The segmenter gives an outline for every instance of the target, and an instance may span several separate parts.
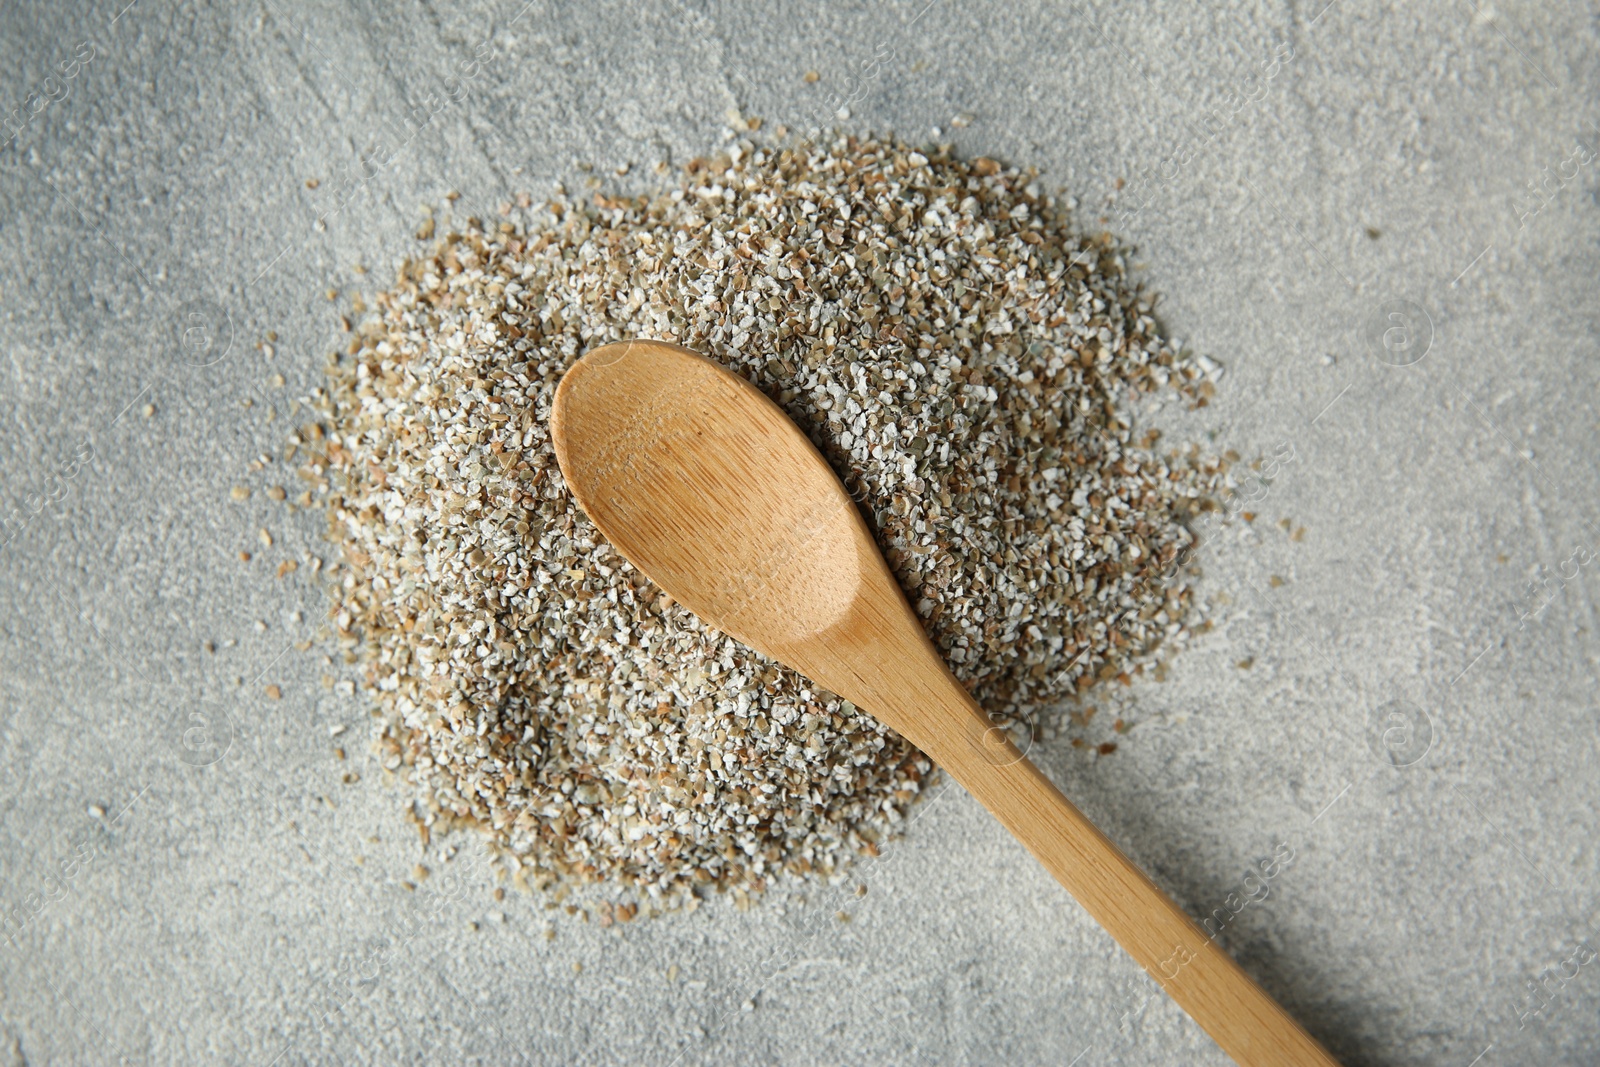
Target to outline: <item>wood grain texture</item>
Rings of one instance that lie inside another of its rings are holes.
[[[946,770],[1000,820],[1154,979],[1240,1064],[1257,1067],[1335,1062],[1205,934],[1018,751],[949,672],[895,580],[857,509],[822,455],[782,411],[750,383],[691,351],[660,342],[634,341],[598,347],[569,369],[558,390],[551,422],[555,451],[569,489],[600,530],[627,559],[701,619],[878,716]]]

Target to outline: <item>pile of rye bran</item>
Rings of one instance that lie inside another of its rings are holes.
[[[555,200],[491,226],[474,219],[434,240],[373,302],[323,395],[325,452],[331,534],[345,552],[335,617],[345,643],[359,648],[379,711],[381,761],[414,789],[414,817],[425,825],[477,824],[518,880],[542,886],[617,880],[652,907],[692,906],[708,888],[731,890],[740,904],[780,872],[838,878],[852,853],[875,853],[929,781],[930,762],[872,717],[703,625],[661,593],[604,542],[565,489],[547,434],[552,394],[564,370],[589,347],[634,336],[672,340],[728,365],[766,390],[815,440],[860,503],[911,600],[958,675],[998,718],[1017,723],[1097,682],[1126,681],[1192,622],[1185,521],[1214,493],[1227,461],[1191,450],[1157,454],[1154,430],[1135,437],[1128,408],[1145,393],[1205,404],[1211,382],[1162,332],[1109,237],[1083,238],[1028,172],[867,138],[792,147],[741,140],[715,159],[696,160],[657,196]]]

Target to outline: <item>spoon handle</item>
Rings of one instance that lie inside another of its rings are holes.
[[[1283,1067],[1287,1065],[1334,1065],[1338,1063],[1095,826],[996,728],[954,678],[948,676],[947,707],[934,710],[923,704],[919,710],[922,718],[943,720],[946,726],[927,752],[991,812],[1205,1031],[1242,1067]]]

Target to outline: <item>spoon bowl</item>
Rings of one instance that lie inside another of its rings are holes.
[[[625,556],[694,613],[748,645],[778,659],[844,620],[866,584],[892,583],[872,542],[862,544],[852,502],[826,462],[796,426],[750,384],[686,350],[634,343],[598,349],[570,369],[558,389],[552,422],[558,458],[570,489],[587,514]],[[651,373],[635,373],[648,360]]]

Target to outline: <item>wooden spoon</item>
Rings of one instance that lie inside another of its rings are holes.
[[[693,352],[667,343],[642,340],[605,345],[588,353],[567,372],[556,394],[552,418],[553,445],[568,486],[596,526],[624,557],[700,619],[873,713],[944,768],[1004,824],[1122,946],[1238,1063],[1249,1067],[1336,1063],[1308,1035],[1017,750],[947,669],[889,570],[869,530],[835,473],[799,428],[752,384]]]

